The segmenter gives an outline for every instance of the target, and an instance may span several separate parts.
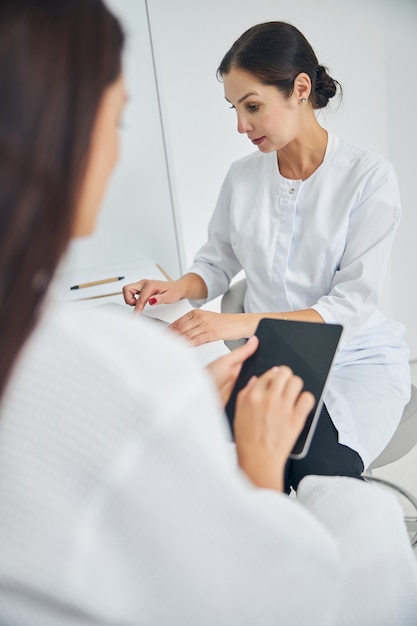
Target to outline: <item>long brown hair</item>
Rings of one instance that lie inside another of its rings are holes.
[[[13,363],[20,349],[36,323],[37,313],[53,274],[71,236],[78,192],[84,175],[92,130],[101,99],[106,88],[120,76],[123,34],[119,23],[100,0],[1,0],[0,7],[0,321],[1,337],[0,360],[0,394],[4,388]]]

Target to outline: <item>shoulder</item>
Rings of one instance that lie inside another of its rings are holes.
[[[96,359],[104,355],[113,354],[113,359],[118,359],[124,362],[132,363],[134,352],[140,351],[141,359],[152,350],[157,351],[164,349],[167,358],[179,358],[187,362],[183,342],[171,333],[161,333],[160,329],[149,319],[144,316],[135,316],[132,309],[123,310],[124,305],[120,305],[120,312],[116,309],[99,306],[85,309],[78,309],[70,304],[48,307],[37,329],[37,341],[53,344],[53,340],[73,351],[84,352],[87,358]]]
[[[11,394],[15,399],[22,395],[32,398],[33,409],[39,412],[55,410],[67,414],[70,402],[72,417],[76,414],[82,420],[83,413],[93,421],[93,414],[109,424],[120,420],[128,425],[132,420],[139,420],[143,426],[149,422],[150,427],[175,418],[176,406],[187,404],[191,394],[208,392],[206,377],[193,356],[192,351],[185,342],[169,331],[161,331],[152,321],[111,311],[94,309],[80,310],[67,304],[48,308],[20,354],[11,381]],[[168,398],[175,398],[175,404]]]
[[[345,139],[340,139],[330,154],[330,160],[338,164],[346,167],[350,171],[354,169],[365,174],[370,174],[374,171],[384,175],[395,175],[394,167],[385,157],[378,153],[363,147],[357,145]]]
[[[229,169],[229,177],[238,177],[242,178],[246,177],[249,173],[252,174],[255,172],[260,173],[269,169],[271,161],[272,159],[276,164],[276,152],[266,154],[256,151],[237,160],[232,163]]]

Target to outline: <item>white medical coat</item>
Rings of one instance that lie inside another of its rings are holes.
[[[330,135],[325,157],[319,168],[306,181],[285,179],[279,172],[276,153],[253,153],[232,164],[224,182],[209,228],[208,242],[197,253],[190,271],[199,274],[207,285],[209,300],[227,291],[232,278],[241,270],[245,271],[247,286],[244,307],[246,312],[289,311],[314,308],[327,323],[338,323],[344,326],[341,348],[336,358],[324,397],[326,406],[339,434],[339,442],[358,451],[366,467],[382,451],[393,435],[410,394],[410,377],[404,327],[385,318],[377,306],[387,263],[401,211],[397,179],[392,165],[378,155]]]
[[[277,626],[352,626],[406,626],[417,623],[417,565],[405,531],[402,510],[393,495],[357,480],[340,477],[306,477],[300,484],[296,500],[270,490],[255,489],[236,467],[227,442],[227,426],[214,385],[206,372],[202,371],[190,346],[169,331],[162,332],[150,322],[104,310],[78,310],[71,305],[49,308],[23,348],[0,405],[0,623],[9,626],[141,625],[146,626]]]

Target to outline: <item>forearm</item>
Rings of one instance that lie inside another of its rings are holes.
[[[198,300],[207,298],[208,292],[206,284],[202,278],[196,273],[191,272],[185,274],[179,279],[175,281],[180,295],[180,299]]]
[[[254,334],[261,319],[266,318],[300,321],[319,323],[324,323],[324,321],[320,314],[313,309],[306,309],[302,310],[285,312],[272,312],[236,314],[236,329],[238,336],[232,338],[248,338]]]
[[[248,454],[243,451],[237,446],[238,465],[256,487],[266,489],[270,489],[281,492],[284,490],[284,474],[285,460],[276,458],[276,455],[260,454],[258,450],[253,454]]]

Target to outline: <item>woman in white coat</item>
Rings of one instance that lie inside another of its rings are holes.
[[[217,70],[224,84],[225,96],[236,113],[239,133],[245,133],[258,150],[233,164],[226,177],[211,221],[207,243],[200,249],[188,273],[173,283],[143,280],[124,288],[125,300],[140,312],[148,301],[152,305],[189,297],[196,305],[226,292],[234,275],[244,269],[247,285],[243,314],[234,315],[195,309],[172,324],[172,328],[197,345],[211,340],[247,338],[253,335],[260,319],[264,316],[314,322],[343,324],[344,332],[324,398],[324,405],[308,455],[302,460],[289,460],[286,469],[286,490],[297,487],[302,477],[308,474],[352,475],[357,477],[385,447],[395,431],[410,393],[408,353],[403,326],[385,318],[377,306],[385,269],[400,216],[400,200],[395,170],[385,159],[328,133],[318,122],[315,111],[324,107],[337,92],[338,84],[319,63],[311,46],[299,30],[285,22],[270,22],[251,27],[230,48]]]

